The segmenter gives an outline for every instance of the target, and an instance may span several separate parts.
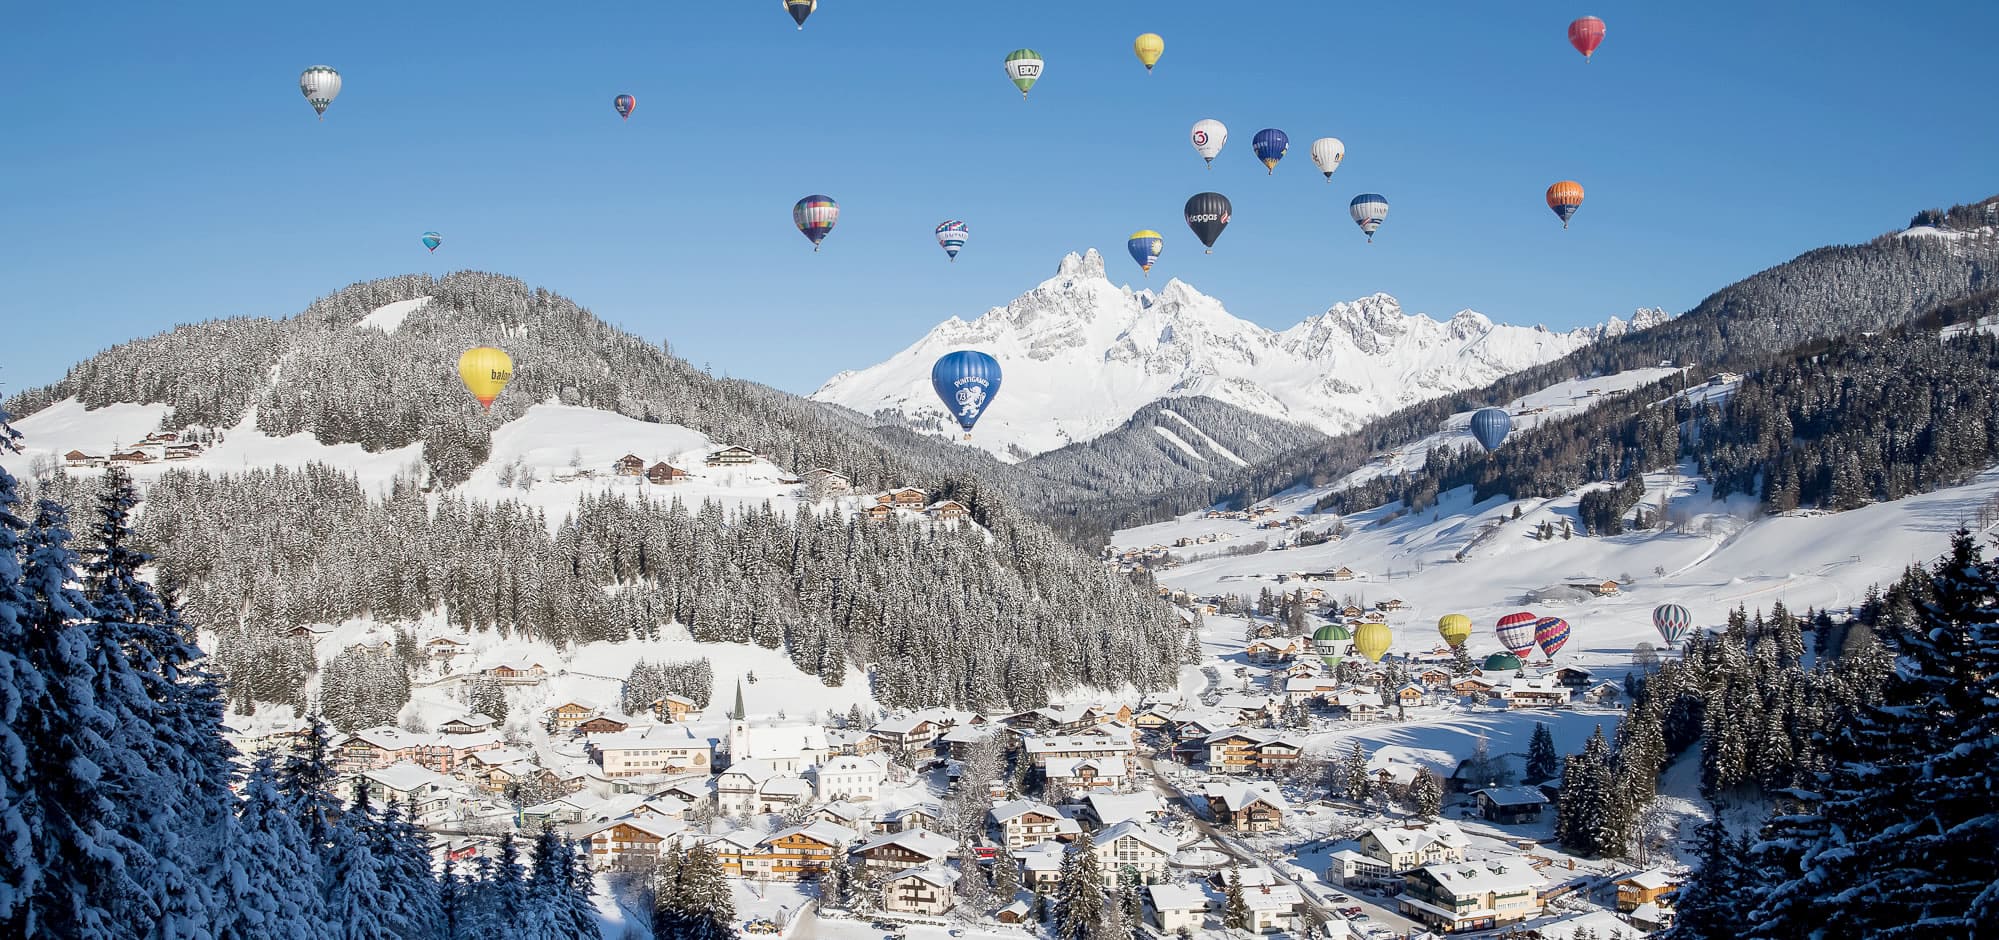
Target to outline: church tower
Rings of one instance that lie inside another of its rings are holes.
[[[747,714],[745,709],[741,678],[736,683],[734,707],[730,714],[731,721],[729,746],[730,758],[732,763],[748,759],[748,729]]]

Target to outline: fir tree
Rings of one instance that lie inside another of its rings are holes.
[[[1537,721],[1531,738],[1525,770],[1528,781],[1536,783],[1553,779],[1560,773],[1560,759],[1555,746],[1550,727],[1545,723]]]
[[[1232,864],[1226,884],[1223,922],[1225,929],[1246,931],[1250,930],[1250,915],[1243,889],[1239,865]]]
[[[327,936],[323,899],[320,892],[319,855],[290,813],[291,802],[277,789],[277,773],[272,755],[260,755],[246,781],[239,811],[238,837],[232,848],[236,858],[218,889],[232,916],[216,933],[218,940],[254,940],[278,936],[311,939]]]
[[[1443,791],[1441,783],[1436,774],[1427,767],[1420,767],[1416,772],[1409,788],[1409,796],[1417,814],[1426,818],[1434,819],[1442,814]]]
[[[1675,901],[1676,923],[1664,936],[1673,940],[1704,940],[1708,938],[1745,936],[1748,930],[1747,908],[1755,902],[1752,885],[1746,883],[1742,862],[1747,846],[1729,835],[1716,810],[1715,816],[1696,831],[1700,863],[1689,882],[1681,888]]]
[[[1020,877],[1019,862],[1011,853],[1003,840],[996,851],[992,866],[994,897],[999,906],[1010,904],[1015,900],[1020,888]]]
[[[1059,940],[1097,940],[1092,936],[1103,916],[1104,898],[1103,890],[1104,880],[1094,844],[1085,838],[1065,856],[1059,875],[1054,903],[1055,935]]]
[[[1367,759],[1360,742],[1355,741],[1342,766],[1346,798],[1355,802],[1366,802],[1373,793],[1375,778],[1368,770]]]
[[[983,916],[992,906],[993,896],[992,887],[978,861],[973,843],[970,838],[961,838],[957,859],[960,877],[953,887],[961,905],[974,917]]]

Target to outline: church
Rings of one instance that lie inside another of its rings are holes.
[[[786,721],[752,721],[747,717],[740,679],[736,688],[735,705],[730,714],[729,753],[731,762],[737,764],[752,760],[760,761],[779,773],[797,775],[818,764],[832,754],[824,729],[816,724]]]

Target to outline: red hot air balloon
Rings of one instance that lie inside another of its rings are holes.
[[[1588,60],[1603,41],[1605,34],[1605,22],[1596,16],[1586,16],[1575,20],[1568,27],[1569,42]]]
[[[1535,624],[1538,618],[1531,612],[1522,611],[1503,616],[1497,623],[1495,633],[1502,645],[1524,660],[1535,648]]]

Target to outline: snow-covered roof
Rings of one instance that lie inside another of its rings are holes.
[[[1027,800],[1013,800],[995,805],[989,812],[994,823],[1003,824],[1024,815],[1035,813],[1054,818],[1061,818],[1061,814],[1053,807],[1039,801]]]
[[[1014,853],[1027,871],[1055,871],[1061,868],[1067,849],[1059,843],[1052,841],[1046,841],[1019,850]]]
[[[1211,891],[1201,886],[1192,884],[1155,884],[1146,887],[1154,908],[1163,911],[1180,911],[1209,910],[1218,906],[1218,899]]]
[[[1154,793],[1148,791],[1131,794],[1112,794],[1092,793],[1087,796],[1086,801],[1095,817],[1106,826],[1129,820],[1150,819],[1165,810],[1163,805]]]
[[[1066,779],[1080,776],[1085,770],[1094,769],[1099,778],[1116,779],[1126,777],[1129,769],[1122,757],[1094,758],[1050,757],[1045,763],[1044,774],[1048,779]]]
[[[1483,796],[1489,801],[1500,806],[1539,806],[1547,803],[1546,797],[1537,789],[1529,787],[1506,787],[1502,788],[1488,788],[1477,791],[1475,795]]]
[[[718,784],[727,783],[731,788],[746,783],[759,787],[783,774],[771,762],[763,760],[742,760],[735,763],[719,775]]]
[[[884,879],[884,884],[891,884],[898,881],[913,879],[921,880],[941,889],[949,889],[959,880],[960,874],[956,869],[932,865],[927,865],[901,871]]]
[[[1267,884],[1251,889],[1246,884],[1242,895],[1246,905],[1251,911],[1266,910],[1281,910],[1293,908],[1303,903],[1304,899],[1299,889],[1289,884]]]
[[[816,820],[807,824],[781,830],[770,835],[762,841],[774,842],[793,835],[803,835],[826,844],[840,846],[851,842],[859,835],[854,830],[832,823],[821,820]]]
[[[628,826],[660,839],[670,839],[684,836],[688,831],[687,826],[681,820],[656,817],[625,817],[602,822],[591,827],[585,832],[585,836],[591,836],[621,826]]]
[[[828,774],[858,774],[869,773],[886,775],[886,769],[881,761],[871,756],[838,756],[822,762],[817,766],[816,771],[822,778]]]
[[[1205,795],[1212,799],[1220,799],[1229,811],[1236,812],[1258,801],[1270,804],[1286,815],[1290,813],[1288,803],[1274,784],[1233,781],[1212,781],[1205,787]]]
[[[1530,867],[1523,858],[1508,861],[1468,862],[1426,866],[1421,870],[1455,896],[1483,895],[1489,892],[1510,892],[1538,887],[1546,881]]]
[[[808,796],[812,790],[811,785],[801,777],[785,774],[781,774],[762,783],[759,793],[770,796],[801,797]]]
[[[742,735],[743,753],[731,755],[736,760],[768,758],[781,758],[792,759],[805,752],[823,752],[829,749],[823,728],[815,724],[786,723],[782,724],[749,724]]]
[[[711,747],[713,743],[704,737],[698,737],[684,724],[655,724],[639,727],[628,728],[624,731],[590,736],[590,746],[600,751],[638,749],[678,749]]]
[[[1039,737],[1029,737],[1025,739],[1026,750],[1031,755],[1058,754],[1071,751],[1106,750],[1117,752],[1129,751],[1134,748],[1130,738],[1103,734],[1086,734]]]
[[[1111,846],[1121,839],[1130,838],[1163,854],[1170,855],[1179,849],[1178,839],[1167,832],[1140,822],[1128,820],[1099,831],[1092,838],[1092,842],[1099,846]]]
[[[399,792],[410,792],[423,787],[453,781],[448,776],[411,762],[396,762],[386,767],[365,771],[363,775],[373,782]]]
[[[916,828],[899,832],[876,835],[854,847],[854,852],[861,853],[885,846],[895,846],[931,859],[947,858],[957,851],[959,845],[957,841],[926,829]]]
[[[1448,847],[1462,849],[1469,844],[1466,835],[1456,823],[1449,820],[1438,820],[1426,825],[1415,827],[1393,827],[1387,826],[1371,828],[1368,833],[1387,850],[1394,853],[1416,853],[1434,841]]]
[[[1618,884],[1632,884],[1644,890],[1657,890],[1678,884],[1679,880],[1671,875],[1663,869],[1654,868],[1619,879]]]

